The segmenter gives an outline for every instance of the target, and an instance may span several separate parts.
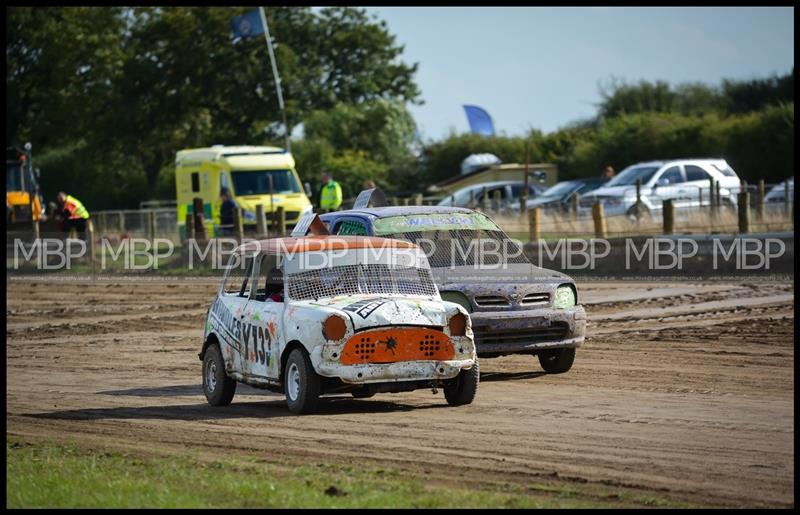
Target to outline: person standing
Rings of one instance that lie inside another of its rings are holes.
[[[64,231],[68,236],[72,228],[75,228],[79,238],[85,240],[86,238],[87,223],[90,217],[89,212],[79,200],[63,191],[58,193],[57,199],[62,208],[64,217]]]
[[[615,171],[613,167],[609,165],[607,166],[606,166],[601,175],[601,178],[608,180],[609,180],[615,176]]]
[[[341,186],[333,178],[330,174],[326,173],[321,176],[322,184],[320,192],[320,211],[324,213],[334,211],[340,208],[343,200]]]
[[[229,190],[226,188],[222,188],[220,194],[221,202],[222,200],[220,211],[220,232],[222,236],[234,234],[234,214],[237,207],[236,203],[232,199]]]

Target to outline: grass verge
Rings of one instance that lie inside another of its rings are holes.
[[[401,471],[320,464],[290,468],[259,462],[256,458],[235,456],[220,460],[204,460],[190,456],[135,456],[114,452],[81,449],[74,444],[24,443],[7,438],[7,508],[52,507],[140,507],[163,508],[186,507],[311,507],[341,508],[354,507],[507,507],[511,508],[627,506],[634,505],[666,505],[664,500],[639,499],[616,495],[586,497],[570,487],[553,487],[548,485],[508,486],[501,491],[488,491],[437,482]]]

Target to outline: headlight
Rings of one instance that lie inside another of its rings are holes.
[[[553,305],[557,309],[568,309],[574,307],[576,304],[576,297],[572,287],[564,285],[557,288]]]
[[[450,318],[448,324],[451,336],[466,336],[467,316],[459,312]]]
[[[472,312],[472,308],[468,299],[465,295],[459,292],[453,291],[445,291],[440,293],[442,300],[452,302],[458,304],[462,307],[469,312]]]
[[[336,315],[331,315],[324,321],[322,331],[323,335],[327,340],[334,341],[340,340],[345,336],[346,330],[346,324],[343,318]]]

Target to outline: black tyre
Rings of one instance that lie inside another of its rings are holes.
[[[227,376],[224,363],[219,346],[216,344],[212,344],[206,350],[203,362],[203,389],[206,397],[210,405],[215,406],[226,406],[230,404],[234,396],[236,390],[237,382],[233,379]]]
[[[289,356],[284,374],[284,389],[289,410],[299,414],[313,412],[317,407],[321,391],[320,378],[316,373],[306,352],[300,349],[294,349]]]
[[[449,405],[454,406],[466,405],[472,403],[476,395],[478,387],[480,376],[478,361],[476,360],[474,365],[469,370],[461,370],[455,378],[445,381],[444,388],[444,395]]]
[[[565,348],[563,349],[555,349],[544,351],[538,354],[539,361],[542,367],[546,372],[555,374],[567,372],[572,366],[575,358],[576,348]]]
[[[640,206],[635,205],[630,208],[627,212],[629,218],[634,222],[638,219],[639,221],[646,222],[651,220],[651,212],[649,208],[643,204],[638,205]]]

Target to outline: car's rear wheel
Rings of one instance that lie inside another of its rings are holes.
[[[303,349],[293,349],[289,355],[284,374],[284,389],[289,410],[299,414],[313,412],[317,407],[321,390],[321,383],[320,378],[314,370],[308,354]]]
[[[476,395],[478,387],[480,376],[478,361],[476,360],[472,367],[467,370],[461,370],[455,378],[445,381],[444,386],[444,395],[449,405],[454,406],[466,405],[472,403]]]
[[[226,374],[224,361],[218,344],[212,344],[205,351],[203,363],[203,389],[208,402],[213,406],[226,406],[231,403],[236,390],[237,382]]]
[[[553,349],[540,352],[538,355],[539,360],[542,367],[546,372],[555,374],[567,372],[572,366],[575,358],[576,348],[565,348],[563,349]]]

